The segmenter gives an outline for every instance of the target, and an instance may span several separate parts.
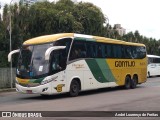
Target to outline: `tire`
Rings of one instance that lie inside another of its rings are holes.
[[[50,96],[51,95],[40,94],[41,97],[46,97],[46,98]]]
[[[138,78],[135,76],[133,76],[133,79],[131,81],[131,87],[132,89],[136,88],[138,82]]]
[[[78,96],[80,90],[80,86],[78,82],[79,81],[73,80],[71,83],[70,88],[70,92],[69,93],[71,97],[75,97]]]
[[[125,88],[126,89],[130,89],[131,87],[131,80],[129,76],[126,76],[125,81],[124,89]]]
[[[148,78],[152,77],[150,76],[150,72],[148,72],[147,75]]]

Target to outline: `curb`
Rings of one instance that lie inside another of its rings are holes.
[[[16,88],[7,88],[3,89],[0,89],[0,92],[11,92],[16,91]]]

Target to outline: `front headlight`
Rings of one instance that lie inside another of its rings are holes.
[[[55,80],[58,76],[51,78],[46,78],[41,82],[41,86],[42,85],[46,84]]]

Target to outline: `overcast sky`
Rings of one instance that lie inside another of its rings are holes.
[[[140,33],[141,34],[148,37],[152,37],[158,39],[156,40],[160,39],[160,5],[160,0],[77,0],[80,1],[86,1],[91,2],[99,7],[106,16],[108,16],[109,20],[109,22],[112,26],[115,24],[121,24],[122,27],[126,29],[127,32],[132,31],[138,30]],[[7,3],[11,2],[9,1],[11,0],[0,0],[0,3],[4,4],[4,2]],[[53,0],[48,0],[51,1],[55,1]],[[14,0],[12,1],[16,1],[18,0]]]

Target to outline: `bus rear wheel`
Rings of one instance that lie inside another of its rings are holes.
[[[133,79],[131,81],[131,87],[132,89],[136,88],[138,81],[138,80],[137,76],[133,76]]]
[[[126,89],[130,89],[131,87],[131,78],[128,76],[127,75],[125,79],[125,83],[124,88]]]
[[[78,82],[79,81],[73,80],[71,83],[70,88],[70,92],[69,93],[71,97],[75,97],[78,96],[80,88],[80,86]]]

